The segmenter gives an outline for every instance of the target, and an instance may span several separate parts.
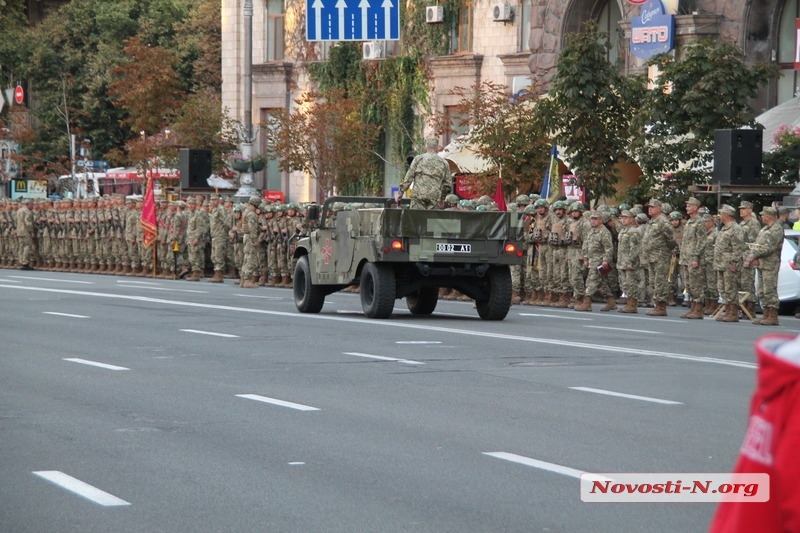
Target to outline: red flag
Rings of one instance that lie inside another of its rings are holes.
[[[143,242],[146,249],[157,239],[157,222],[153,184],[153,179],[149,178],[147,181],[140,222],[141,227],[144,229],[144,238]]]
[[[494,202],[496,203],[499,211],[506,211],[507,208],[503,191],[502,186],[502,180],[498,179],[497,185],[495,193],[493,197]]]

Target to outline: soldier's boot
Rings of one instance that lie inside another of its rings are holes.
[[[574,311],[581,311],[592,312],[592,300],[591,296],[584,296],[581,302],[574,305]]]
[[[550,305],[551,293],[550,291],[545,291],[541,293],[542,295],[535,305],[542,306],[548,306]]]
[[[129,275],[131,271],[131,267],[130,266],[126,264],[127,265],[123,265],[122,272],[119,274],[124,275]]]
[[[288,275],[284,275],[280,281],[279,282],[278,286],[281,287],[291,287],[292,285],[291,277]]]
[[[241,284],[240,287],[243,288],[257,288],[258,286],[258,276],[254,276],[249,279],[243,279]]]
[[[605,312],[606,312],[617,309],[616,300],[616,298],[612,296],[608,296],[606,300],[606,305],[600,308],[600,311]]]
[[[763,314],[762,318],[757,318],[752,321],[753,324],[770,326],[773,325],[779,325],[778,318],[778,309],[771,307],[765,307],[763,310]]]
[[[512,293],[511,303],[512,305],[516,305],[520,303],[521,301],[520,291],[518,290],[513,290]]]
[[[235,266],[229,266],[227,270],[223,273],[223,278],[232,279],[238,279],[236,268]]]
[[[579,303],[579,300],[573,296],[569,295],[569,301],[567,307],[567,308],[572,309],[574,309],[574,306]]]
[[[224,282],[224,278],[223,271],[221,270],[216,270],[214,271],[214,275],[213,277],[208,279],[208,282],[217,283],[222,283]]]
[[[560,294],[558,301],[552,306],[558,308],[567,308],[570,302],[570,294],[566,292]]]
[[[523,306],[524,305],[533,305],[538,295],[538,291],[529,291],[526,296],[526,299],[522,301]]]
[[[645,314],[649,316],[668,316],[667,309],[667,301],[656,301],[655,308],[648,311]]]
[[[694,301],[694,299],[691,303],[691,311],[687,314],[685,318],[690,319],[704,319],[703,307],[703,303],[700,301]]]
[[[266,286],[268,279],[268,275],[265,273],[260,275],[257,284],[262,287]]]
[[[625,307],[618,309],[618,313],[631,313],[635,314],[638,313],[638,302],[636,298],[632,297],[628,297],[626,302]]]
[[[188,281],[199,281],[202,275],[202,272],[198,270],[193,270],[191,274],[188,278],[185,279]]]
[[[718,306],[718,302],[713,299],[705,299],[704,304],[703,310],[703,314],[707,316],[712,315],[716,310]]]
[[[133,271],[133,275],[136,276],[141,276],[144,270],[144,267],[140,265],[141,266],[137,266]]]
[[[276,287],[277,285],[277,276],[273,274],[268,276],[267,286],[272,287]]]
[[[756,302],[754,301],[748,301],[745,303],[745,307],[753,318],[756,318],[757,314],[756,309]]]
[[[190,273],[190,269],[186,266],[183,266],[178,274],[178,278],[181,279],[185,278],[186,275]]]
[[[147,266],[146,266],[144,267],[143,268],[141,274],[142,277],[150,277],[152,274],[152,272],[151,267]]]
[[[726,315],[720,320],[723,322],[740,322],[738,310],[739,311],[737,304],[727,304],[726,307]]]

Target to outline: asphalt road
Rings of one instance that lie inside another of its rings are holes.
[[[753,340],[768,332],[794,333],[800,321],[783,316],[781,328],[677,319],[682,308],[669,308],[670,318],[515,306],[504,322],[482,322],[469,302],[441,302],[432,318],[411,317],[400,300],[390,320],[364,320],[357,294],[331,294],[320,315],[297,314],[288,289],[241,290],[236,286],[125,277],[3,270],[0,279],[0,532],[487,532],[591,532],[704,531],[715,504],[669,504],[581,503],[577,472],[729,472],[744,434],[747,407],[754,383]]]

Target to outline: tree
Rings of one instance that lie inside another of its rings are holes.
[[[363,123],[360,116],[361,102],[353,98],[345,98],[341,92],[331,90],[324,98],[321,94],[312,92],[305,93],[297,100],[291,112],[278,114],[271,123],[263,125],[269,153],[278,159],[282,171],[306,171],[316,182],[323,196],[330,196],[334,191],[352,185],[367,176],[376,174],[377,170],[371,155],[372,147],[379,132],[379,126]],[[379,191],[364,191],[375,194]]]
[[[649,61],[649,65],[658,67],[658,78],[642,96],[633,122],[636,133],[632,143],[634,155],[644,173],[641,189],[661,188],[667,198],[674,196],[677,202],[682,202],[688,194],[687,185],[694,183],[708,183],[712,169],[714,130],[746,127],[757,127],[749,101],[756,96],[759,86],[778,73],[776,68],[765,64],[748,65],[742,51],[734,45],[710,41],[700,41],[685,48],[682,57],[676,59],[667,54],[655,56]],[[666,177],[667,187],[662,181]]]
[[[596,24],[587,22],[584,32],[568,36],[566,44],[561,52],[551,84],[552,89],[546,98],[537,104],[537,117],[561,148],[580,184],[585,186],[591,196],[614,196],[616,184],[620,177],[615,164],[630,158],[627,151],[630,141],[630,118],[638,104],[637,95],[642,85],[640,78],[626,78],[606,59],[610,46],[607,34],[598,32]]]
[[[493,194],[496,186],[498,173],[502,179],[506,194],[514,194],[519,191],[526,192],[531,189],[532,182],[540,182],[547,166],[550,148],[548,138],[540,123],[532,118],[536,112],[531,94],[511,95],[507,86],[487,81],[469,88],[457,87],[448,93],[461,98],[456,105],[464,112],[461,126],[469,125],[468,143],[484,159],[492,163],[494,167],[488,175],[476,176],[477,190],[481,193]],[[434,120],[438,125],[437,130],[452,127],[444,114],[438,113]]]

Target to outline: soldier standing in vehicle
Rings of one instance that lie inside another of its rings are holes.
[[[427,138],[426,143],[426,152],[414,158],[400,186],[396,198],[399,201],[403,194],[413,185],[413,194],[411,200],[411,209],[438,209],[441,198],[452,190],[450,171],[448,163],[436,153],[438,142],[436,138]]]

